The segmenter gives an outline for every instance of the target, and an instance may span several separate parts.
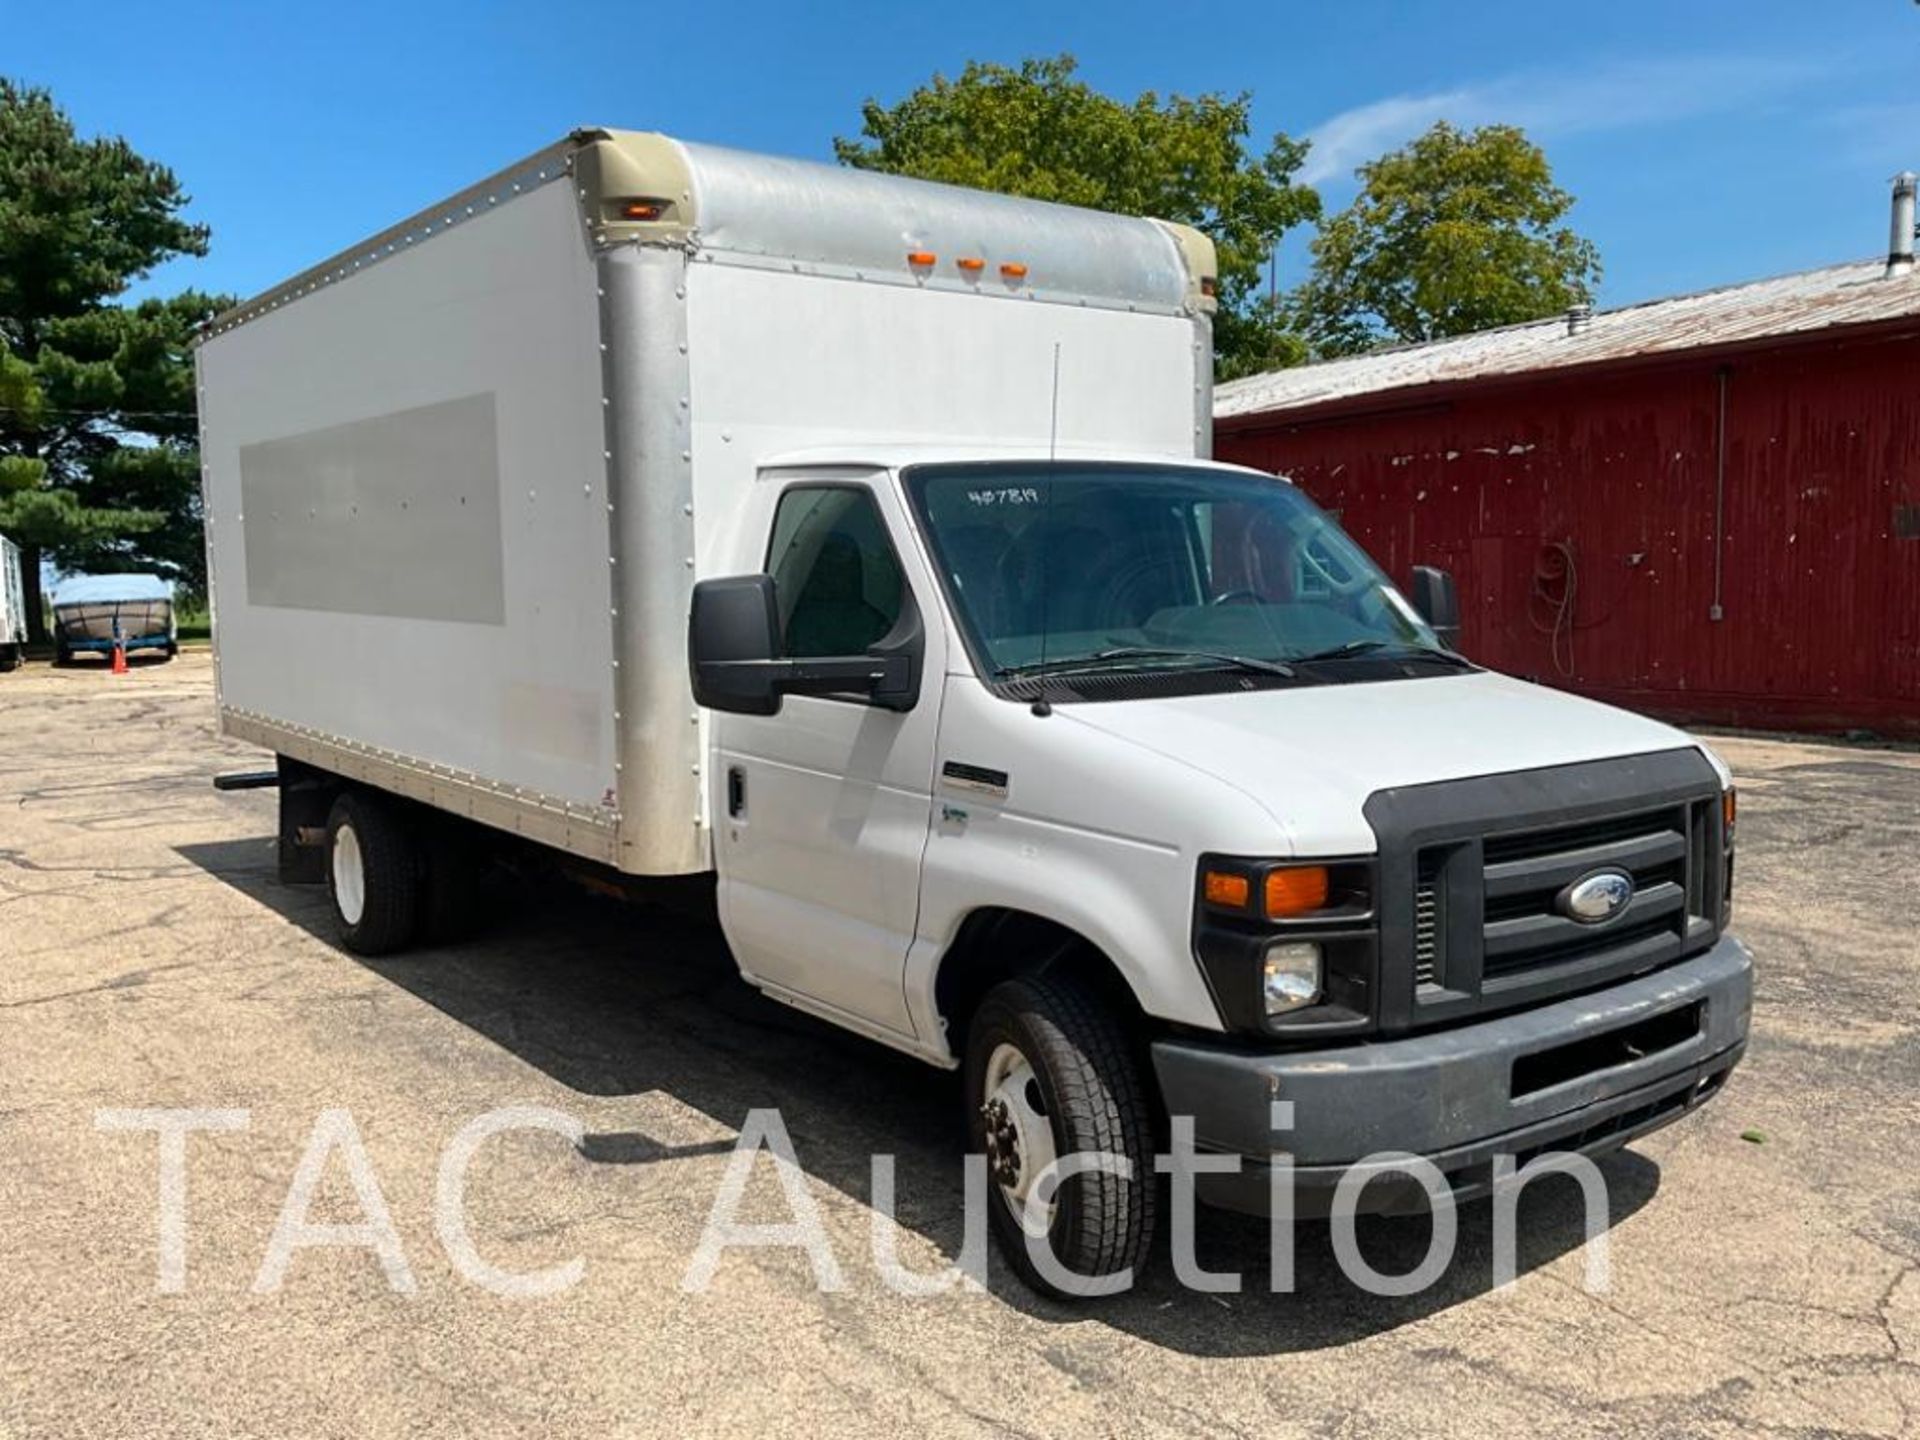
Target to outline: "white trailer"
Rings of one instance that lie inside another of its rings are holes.
[[[992,1165],[995,1228],[1025,1275],[1056,1291],[1136,1264],[1154,1230],[1153,1137],[1173,1115],[1239,1169],[1201,1178],[1212,1199],[1260,1210],[1273,1194],[1271,1101],[1295,1102],[1284,1176],[1322,1196],[1372,1151],[1424,1155],[1464,1194],[1482,1193],[1496,1152],[1620,1146],[1711,1095],[1743,1053],[1751,984],[1747,952],[1725,933],[1732,870],[1732,789],[1723,765],[1687,736],[1644,719],[1487,673],[1454,652],[1451,581],[1417,572],[1411,603],[1310,500],[1279,478],[1208,462],[1214,251],[1193,229],[615,131],[586,130],[217,319],[197,351],[221,726],[278,755],[284,873],[328,882],[348,945],[381,952],[454,909],[470,855],[510,834],[608,882],[713,875],[721,927],[745,977],[769,994],[937,1065],[964,1066],[968,1132]],[[1056,1161],[1093,1150],[1125,1161],[1060,1180]]]
[[[0,536],[0,674],[15,669],[23,658],[27,641],[27,620],[23,584],[21,553],[18,546],[4,536]]]

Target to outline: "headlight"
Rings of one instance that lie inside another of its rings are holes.
[[[1322,988],[1322,953],[1320,944],[1308,942],[1281,942],[1269,946],[1265,951],[1263,965],[1263,990],[1266,1013],[1270,1016],[1281,1014],[1315,1003],[1320,997]]]
[[[1327,1039],[1363,1034],[1373,1027],[1379,994],[1380,928],[1375,912],[1376,860],[1366,855],[1288,858],[1205,853],[1198,857],[1193,912],[1193,950],[1225,1029],[1243,1035],[1282,1037],[1308,1034]]]

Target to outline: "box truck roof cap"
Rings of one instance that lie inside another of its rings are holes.
[[[584,129],[213,319],[206,333],[219,334],[406,250],[535,188],[572,178],[590,242],[601,247],[630,243],[675,245],[736,260],[993,296],[1171,313],[1213,310],[1217,271],[1213,242],[1192,227],[793,159],[686,142],[651,132]]]

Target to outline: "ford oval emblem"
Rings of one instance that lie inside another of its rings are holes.
[[[1628,907],[1635,893],[1635,885],[1631,876],[1623,870],[1609,869],[1594,872],[1581,877],[1562,890],[1556,898],[1556,908],[1567,917],[1584,924],[1599,924],[1614,919]]]

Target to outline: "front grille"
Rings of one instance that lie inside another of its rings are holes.
[[[1723,922],[1725,879],[1717,777],[1696,750],[1678,751],[1383,791],[1370,798],[1366,811],[1380,841],[1380,902],[1383,919],[1379,1016],[1388,1031],[1435,1026],[1591,989],[1670,963],[1709,945]],[[1562,892],[1596,871],[1619,870],[1633,879],[1634,895],[1620,914],[1603,923],[1582,923],[1562,909]]]
[[[1605,817],[1585,824],[1489,835],[1483,840],[1483,983],[1541,967],[1631,954],[1653,965],[1677,953],[1687,936],[1689,863],[1693,828],[1689,806],[1677,805]],[[1632,876],[1635,894],[1622,915],[1602,925],[1583,923],[1558,911],[1555,900],[1565,888],[1593,872],[1615,868]]]

